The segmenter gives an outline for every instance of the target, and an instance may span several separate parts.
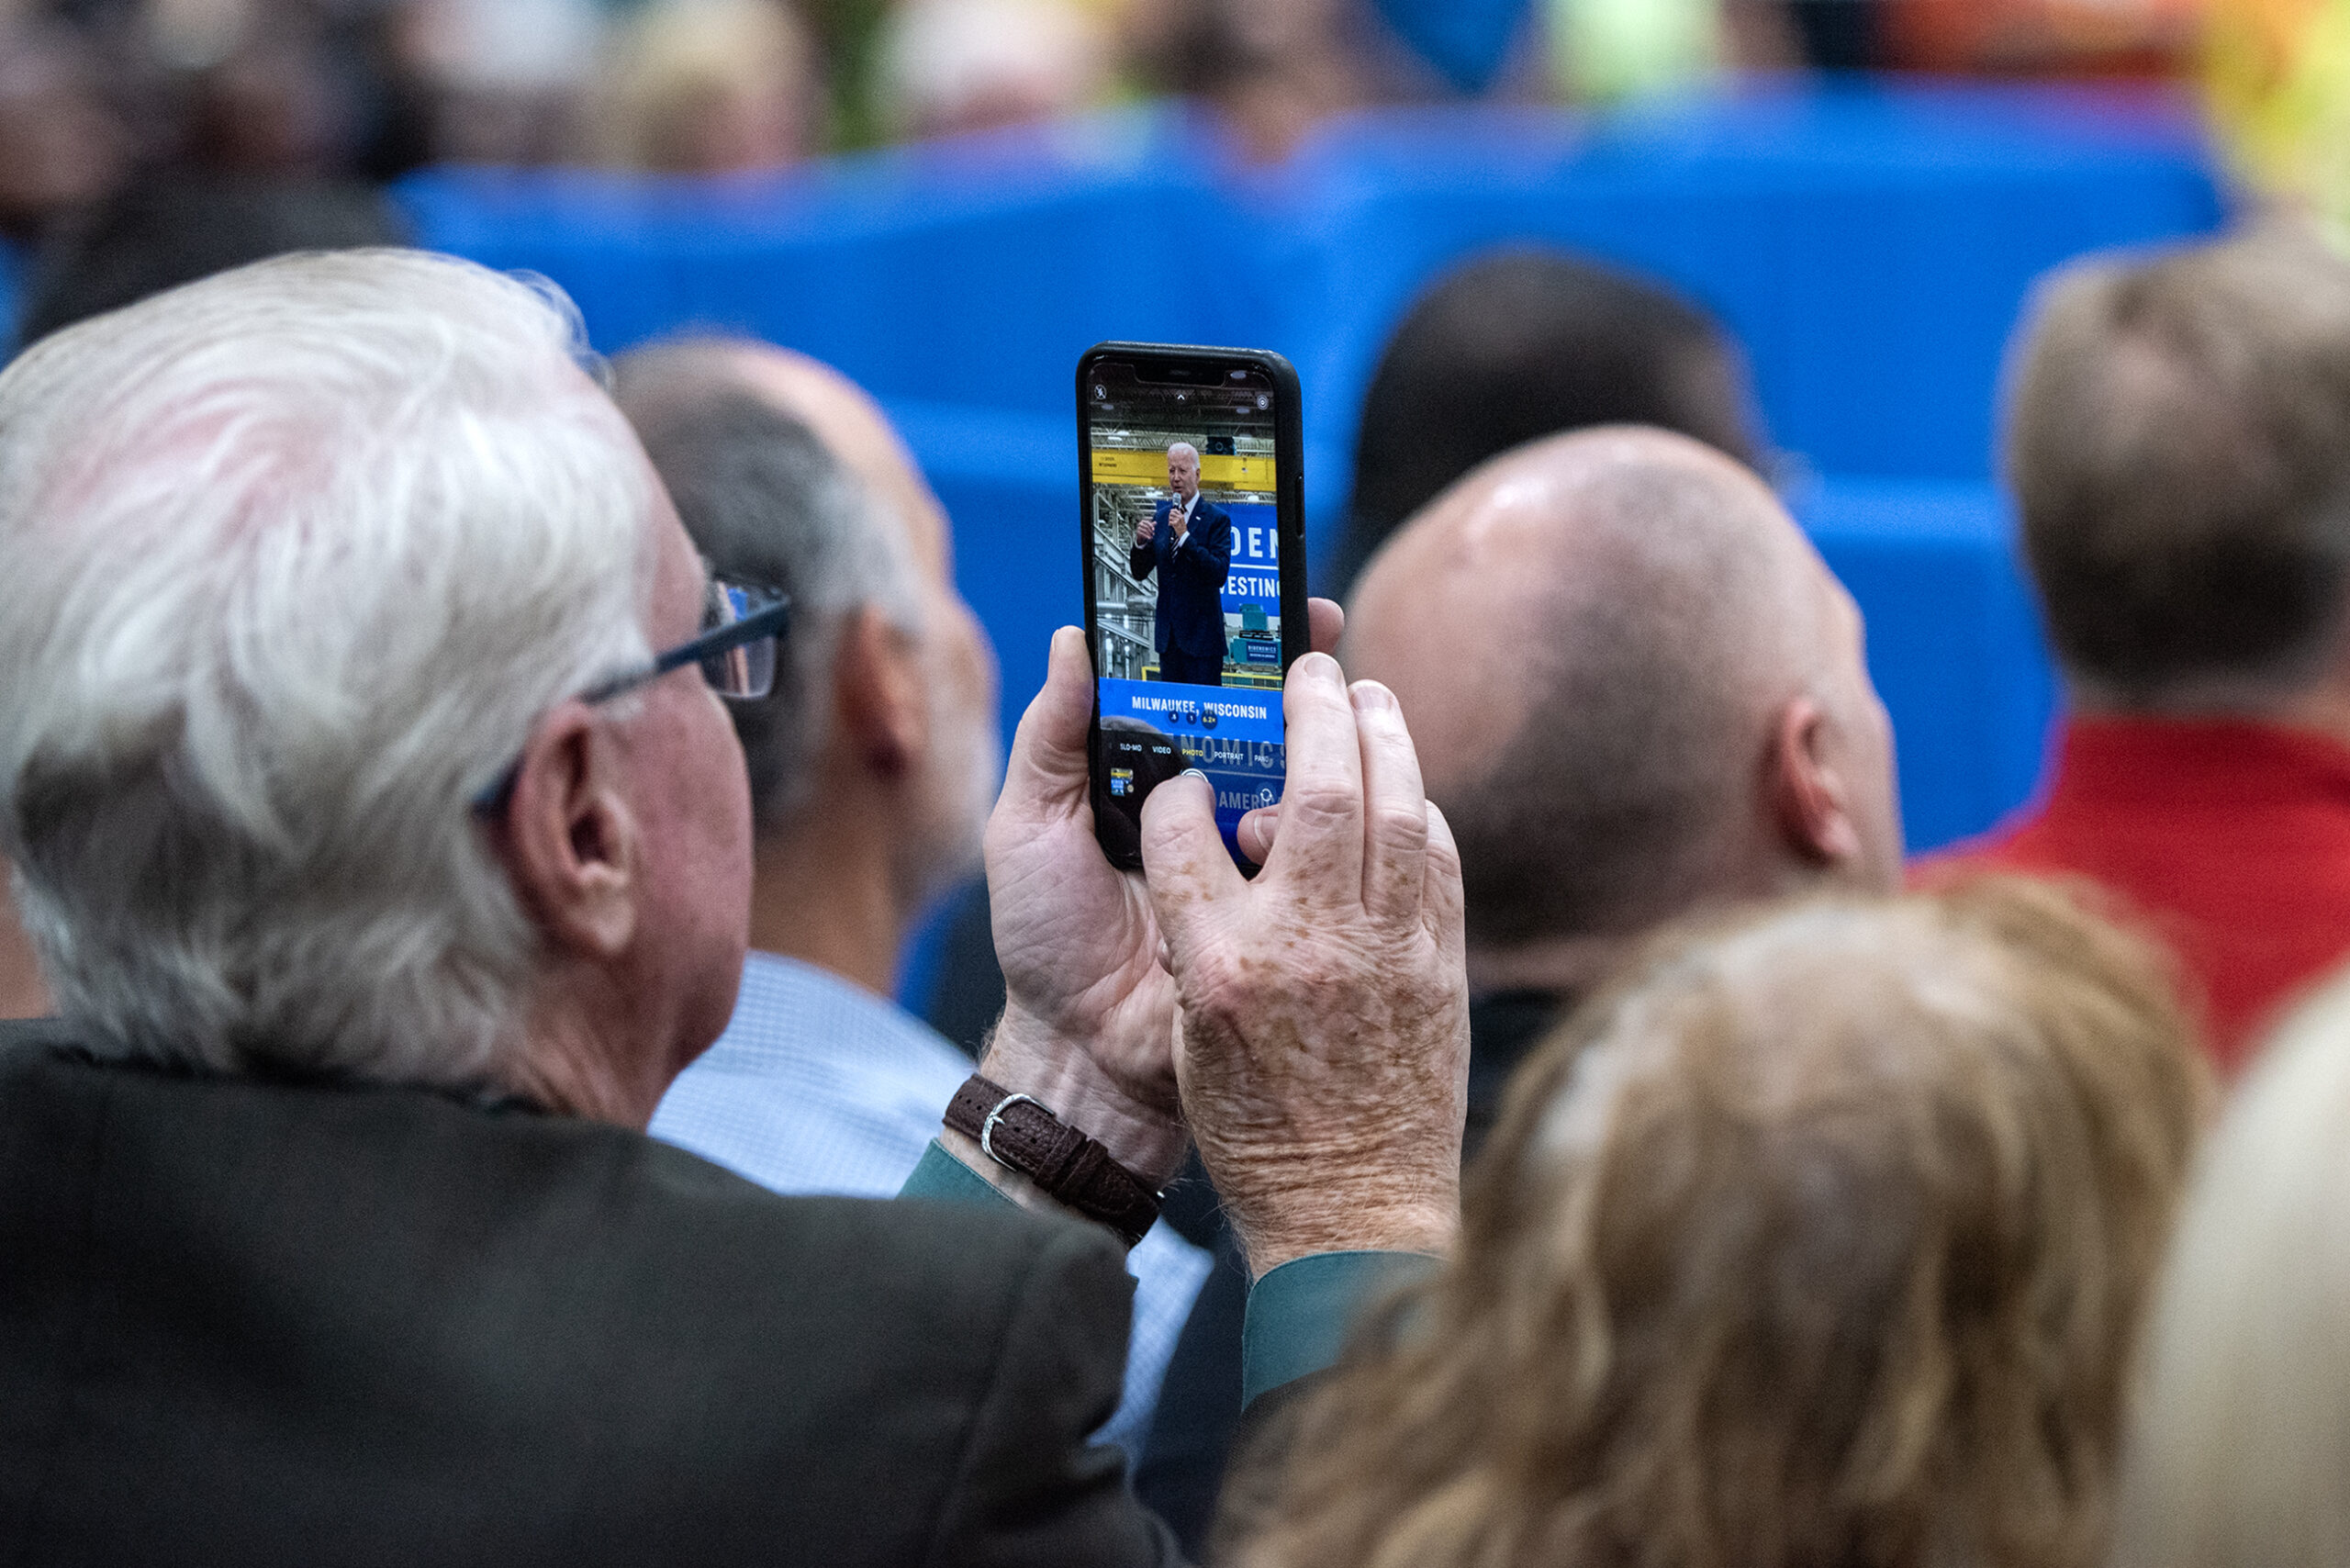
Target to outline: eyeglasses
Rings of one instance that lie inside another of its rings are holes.
[[[771,690],[777,661],[777,639],[788,627],[790,606],[789,598],[772,589],[712,577],[708,581],[699,635],[656,656],[648,666],[599,684],[581,694],[580,700],[592,704],[608,700],[698,660],[707,681],[721,696],[739,700],[762,699]]]
[[[608,701],[697,661],[707,682],[721,697],[734,700],[756,700],[772,690],[778,658],[778,640],[789,629],[790,599],[772,588],[709,577],[699,634],[659,655],[643,667],[606,679],[580,693],[578,700],[592,704]],[[503,812],[511,794],[520,765],[519,759],[473,800],[474,810],[493,816]]]

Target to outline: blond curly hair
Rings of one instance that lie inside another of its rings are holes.
[[[2199,1054],[2153,951],[2043,886],[2002,879],[1889,900],[1831,897],[1667,935],[1552,1037],[1518,1074],[1496,1137],[1471,1176],[1459,1255],[1438,1278],[1380,1314],[1294,1430],[1293,1461],[1263,1517],[1231,1521],[1232,1559],[1253,1568],[1515,1568],[1534,1563],[1688,1568],[1983,1562],[2008,1568],[2086,1568],[2105,1542],[2128,1360],[2210,1091]]]

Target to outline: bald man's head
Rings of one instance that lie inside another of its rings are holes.
[[[1559,941],[1629,935],[1702,902],[1770,893],[1815,874],[1887,887],[1898,869],[1898,834],[1885,718],[1861,662],[1858,613],[1768,488],[1739,464],[1685,436],[1619,426],[1549,438],[1489,461],[1439,497],[1372,559],[1351,603],[1343,656],[1351,676],[1379,679],[1396,691],[1420,748],[1430,794],[1444,809],[1462,846],[1472,945],[1488,953]]]
[[[747,340],[707,338],[662,342],[615,361],[615,391],[696,543],[718,573],[767,582],[791,594],[795,610],[770,698],[733,706],[763,834],[822,830],[844,790],[868,803],[883,790],[904,794],[900,879],[915,902],[976,863],[979,837],[997,778],[995,659],[982,628],[954,586],[946,515],[886,416],[866,391],[831,367],[790,351]]]

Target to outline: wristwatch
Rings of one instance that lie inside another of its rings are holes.
[[[976,1072],[958,1089],[945,1114],[946,1126],[978,1140],[984,1154],[1000,1165],[1025,1176],[1055,1200],[1117,1231],[1130,1247],[1139,1242],[1161,1212],[1159,1193],[1117,1161],[1102,1144],[1067,1124],[1032,1096],[1012,1092]]]

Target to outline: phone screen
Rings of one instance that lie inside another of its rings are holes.
[[[1137,864],[1140,805],[1156,785],[1190,768],[1203,772],[1215,790],[1217,824],[1238,860],[1234,832],[1246,812],[1279,801],[1285,772],[1283,532],[1278,450],[1289,386],[1263,365],[1208,366],[1187,383],[1153,375],[1150,364],[1096,359],[1081,379],[1087,457],[1091,596],[1099,707],[1095,797],[1102,840],[1114,860]]]

